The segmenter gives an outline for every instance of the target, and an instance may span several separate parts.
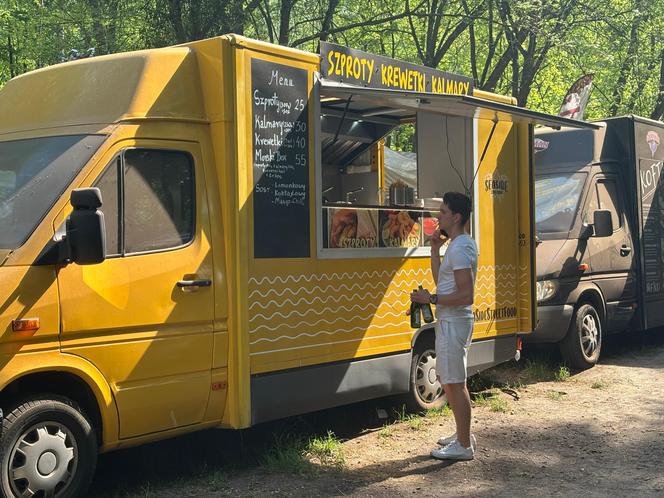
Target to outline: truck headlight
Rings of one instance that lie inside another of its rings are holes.
[[[556,281],[552,280],[545,280],[543,281],[537,281],[536,287],[537,301],[542,302],[547,300],[551,298],[555,295],[558,286]]]

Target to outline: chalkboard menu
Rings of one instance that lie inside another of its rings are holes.
[[[254,258],[287,258],[310,257],[309,165],[308,75],[306,70],[253,58],[251,67],[252,81],[252,145],[254,190],[253,195],[254,217]]]

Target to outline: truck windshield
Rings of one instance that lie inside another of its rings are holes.
[[[535,180],[535,206],[536,228],[538,232],[547,233],[568,232],[571,228],[585,180],[585,173],[559,173],[554,175],[538,176]]]
[[[70,135],[34,138],[22,140],[0,142],[0,249],[15,249],[23,244],[76,175],[97,150],[106,137],[102,135]]]

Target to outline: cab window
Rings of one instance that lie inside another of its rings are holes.
[[[621,217],[622,207],[621,202],[618,196],[616,180],[603,178],[597,180],[589,193],[590,196],[585,214],[584,222],[591,224],[593,223],[593,213],[597,210],[610,210],[614,232],[622,227],[622,215]]]
[[[187,244],[193,239],[195,223],[194,211],[195,199],[194,165],[191,156],[185,152],[147,149],[131,149],[126,151],[109,165],[96,184],[101,189],[107,236],[107,257],[176,248]]]

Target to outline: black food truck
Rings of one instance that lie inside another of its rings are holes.
[[[531,343],[558,343],[563,357],[571,367],[582,369],[592,367],[598,360],[604,335],[616,332],[643,330],[664,325],[664,191],[661,174],[664,157],[664,123],[635,116],[625,116],[597,121],[598,129],[568,129],[535,132],[535,203],[538,321],[536,331],[523,339]]]

